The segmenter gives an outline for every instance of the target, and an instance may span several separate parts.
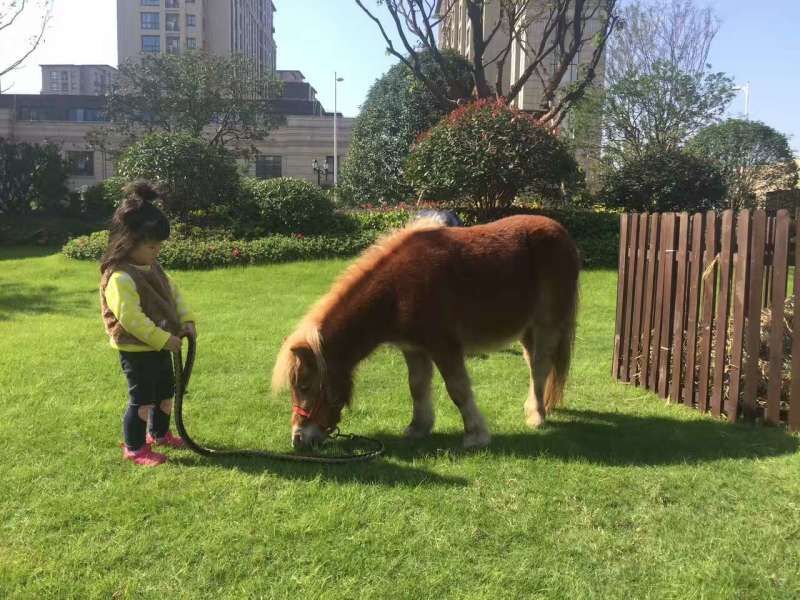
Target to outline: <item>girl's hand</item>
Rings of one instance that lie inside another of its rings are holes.
[[[192,339],[197,339],[197,333],[195,325],[193,322],[187,322],[183,327],[180,333],[180,337],[189,337]]]
[[[181,339],[175,336],[171,336],[165,344],[164,348],[172,352],[180,352],[182,345]]]

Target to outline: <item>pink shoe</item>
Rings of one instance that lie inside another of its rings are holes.
[[[181,437],[173,435],[169,430],[163,437],[157,439],[152,437],[151,433],[147,433],[146,442],[156,446],[167,446],[178,449],[181,449],[187,447],[184,441]]]
[[[123,458],[132,461],[136,464],[144,466],[157,466],[165,462],[167,458],[165,455],[151,451],[149,443],[144,445],[144,446],[135,452],[130,450],[125,446],[123,444]]]

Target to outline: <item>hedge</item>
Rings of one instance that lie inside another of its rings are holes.
[[[175,237],[164,243],[159,260],[165,267],[191,269],[348,257],[355,255],[370,245],[382,232],[404,225],[412,213],[404,208],[378,211],[356,211],[344,214],[331,235],[305,236],[301,234],[272,236],[251,240],[236,240],[223,237],[199,239]],[[580,249],[584,268],[615,268],[618,259],[619,219],[617,214],[600,212],[534,209],[526,207],[511,207],[483,220],[472,210],[458,210],[459,215],[467,225],[512,214],[541,214],[555,219],[567,228]],[[63,248],[64,254],[70,258],[86,260],[100,260],[107,243],[107,231],[101,231],[69,241]]]
[[[375,241],[377,234],[364,233],[356,236],[304,236],[300,234],[292,236],[278,235],[252,240],[215,239],[195,240],[182,238],[170,239],[163,244],[159,259],[160,263],[167,268],[196,269],[230,266],[348,257],[357,254]],[[70,258],[82,260],[99,260],[106,248],[108,237],[108,231],[101,231],[69,241],[63,248],[63,253]]]

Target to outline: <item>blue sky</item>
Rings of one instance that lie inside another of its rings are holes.
[[[800,0],[716,0],[711,3],[723,20],[720,32],[714,43],[710,59],[712,66],[733,76],[737,83],[752,82],[750,116],[793,136],[791,142],[794,149],[800,154],[800,111],[796,108],[800,97]],[[279,69],[300,69],[318,91],[320,98],[329,110],[333,109],[333,79],[335,70],[346,80],[339,85],[339,110],[347,116],[355,116],[370,86],[395,61],[385,54],[383,41],[379,32],[352,0],[274,0],[277,7],[276,30]],[[34,54],[27,67],[3,78],[3,88],[13,84],[11,92],[38,93],[40,86],[38,63],[116,63],[115,0],[56,0],[55,14],[45,44]],[[7,56],[20,39],[0,39],[0,56]],[[731,105],[731,114],[736,115],[744,112],[744,98],[741,94]]]

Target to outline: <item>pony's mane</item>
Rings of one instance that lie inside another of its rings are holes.
[[[352,289],[374,270],[382,260],[393,253],[414,233],[421,230],[432,230],[444,227],[443,223],[433,218],[423,218],[415,220],[403,228],[389,233],[381,237],[338,277],[327,294],[317,301],[304,317],[292,334],[286,338],[279,352],[273,372],[272,388],[275,393],[287,388],[295,381],[300,361],[291,349],[298,347],[308,347],[313,351],[319,372],[324,376],[327,370],[326,362],[322,352],[323,340],[320,331],[320,325],[331,309]]]

